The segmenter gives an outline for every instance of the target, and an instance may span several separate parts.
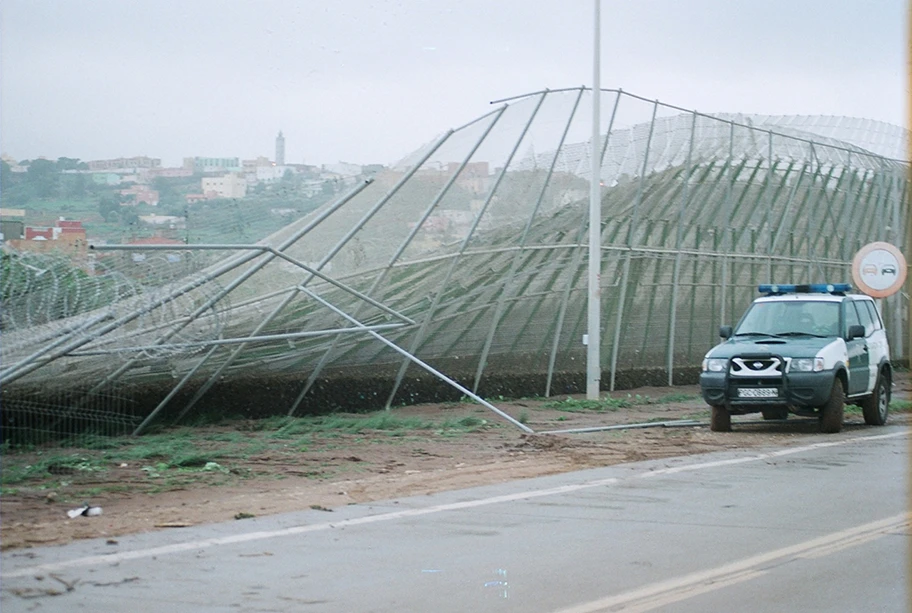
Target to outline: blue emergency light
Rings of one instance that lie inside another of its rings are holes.
[[[837,295],[842,295],[851,290],[851,284],[843,283],[828,284],[821,283],[817,284],[759,284],[758,291],[763,294],[772,295],[777,295],[793,293],[827,293]]]

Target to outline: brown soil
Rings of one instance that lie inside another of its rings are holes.
[[[310,509],[332,510],[340,506],[477,486],[628,462],[729,449],[791,445],[818,436],[816,420],[791,418],[786,422],[763,422],[758,415],[733,418],[734,433],[713,433],[708,428],[709,412],[696,386],[668,388],[644,388],[613,393],[612,397],[632,400],[632,406],[610,410],[560,410],[543,400],[491,401],[498,408],[538,432],[687,419],[700,421],[703,426],[642,428],[561,434],[527,434],[481,405],[461,403],[429,404],[394,409],[395,416],[415,416],[426,422],[470,418],[487,422],[469,431],[442,429],[384,431],[277,438],[251,421],[192,429],[193,448],[218,460],[214,467],[195,466],[182,470],[165,467],[151,459],[113,463],[101,470],[86,471],[63,467],[47,477],[4,487],[0,539],[3,550],[102,537],[113,541],[120,535]],[[3,464],[36,462],[51,452],[103,459],[105,452],[71,448],[7,454]],[[67,512],[85,501],[102,508],[101,516],[68,518]],[[910,376],[905,372],[897,378],[893,399],[909,398]],[[865,428],[860,412],[847,409],[845,429],[851,431]],[[239,442],[260,442],[252,453],[237,453]],[[890,423],[908,423],[907,413],[892,413]]]

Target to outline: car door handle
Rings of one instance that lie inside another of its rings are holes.
[[[863,352],[868,352],[868,347],[866,346],[864,347],[863,348]]]

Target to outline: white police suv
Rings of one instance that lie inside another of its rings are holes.
[[[736,327],[722,326],[719,334],[725,340],[707,353],[703,361],[700,382],[703,399],[712,407],[711,427],[712,431],[731,431],[731,415],[762,412],[764,419],[785,419],[790,414],[818,417],[821,431],[831,433],[841,431],[845,403],[860,405],[866,424],[881,425],[886,423],[891,392],[892,376],[888,343],[881,318],[873,300],[869,296],[848,294],[849,284],[812,284],[808,285],[759,285],[759,292],[764,295],[753,302]]]

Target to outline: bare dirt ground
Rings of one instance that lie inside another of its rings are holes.
[[[587,407],[579,395],[569,399],[490,400],[495,406],[540,434],[527,434],[481,405],[465,403],[428,404],[394,409],[391,413],[405,425],[363,430],[331,430],[304,433],[247,422],[192,428],[137,440],[154,450],[143,457],[130,456],[130,449],[49,449],[7,452],[4,457],[4,472],[44,463],[46,472],[10,484],[7,478],[0,499],[0,545],[4,550],[68,542],[77,539],[106,537],[112,545],[122,535],[309,509],[331,511],[340,506],[477,486],[628,462],[723,450],[796,444],[818,435],[816,421],[791,417],[787,422],[764,422],[757,416],[735,417],[733,433],[712,433],[708,427],[708,408],[699,398],[698,386],[666,388],[642,388],[609,394],[619,406]],[[703,425],[639,428],[576,433],[542,434],[547,431],[682,420],[696,420]],[[894,401],[910,398],[909,372],[902,372],[894,383]],[[102,508],[101,515],[68,517],[67,511],[85,503]],[[846,409],[846,431],[866,429],[860,412]],[[909,423],[908,413],[893,412],[889,423]],[[370,415],[349,415],[348,419],[369,419]],[[182,453],[187,460],[182,465],[174,459]],[[195,455],[186,456],[188,445]]]

